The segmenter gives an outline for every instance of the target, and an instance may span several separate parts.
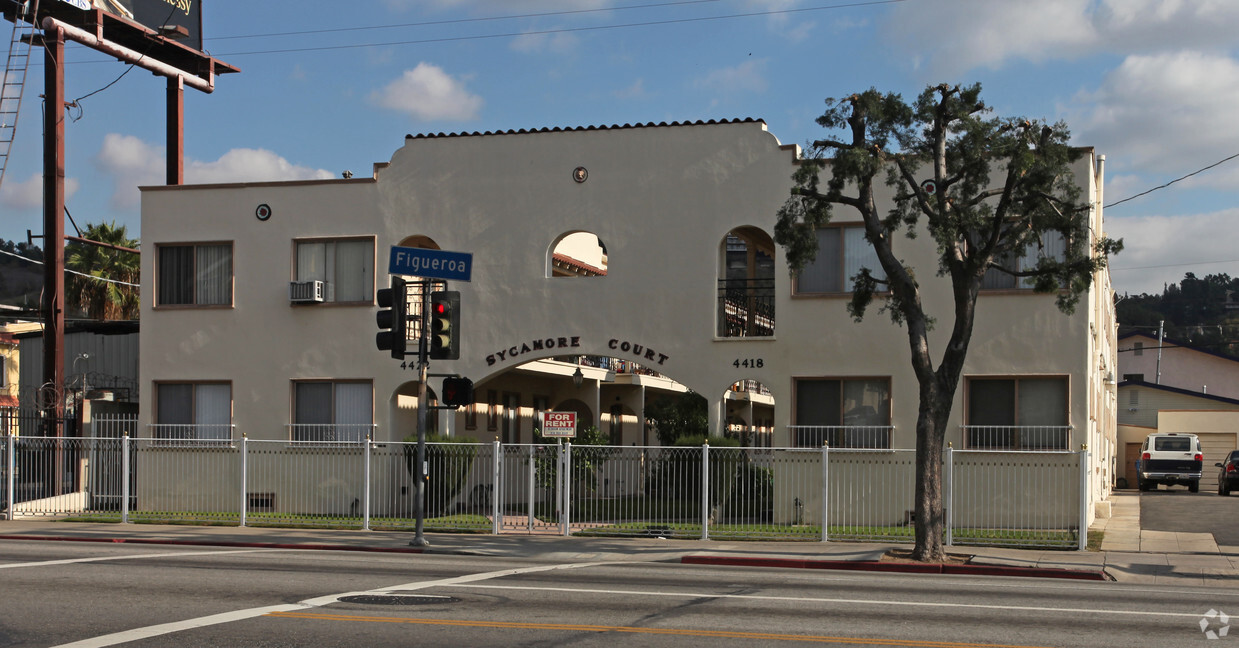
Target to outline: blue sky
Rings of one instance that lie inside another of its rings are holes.
[[[476,131],[753,117],[763,119],[781,142],[802,144],[823,134],[813,122],[825,100],[873,87],[913,97],[928,84],[981,82],[996,113],[1068,121],[1075,142],[1107,155],[1105,203],[1116,203],[1239,153],[1239,130],[1232,119],[1239,101],[1239,2],[1230,0],[909,0],[881,2],[817,0],[380,0],[328,4],[272,0],[204,0],[204,47],[243,72],[219,77],[213,95],[186,90],[186,174],[188,183],[333,177],[346,170],[366,176],[375,162],[387,161],[409,133]],[[1155,292],[1189,272],[1239,274],[1239,158],[1106,211],[1108,235],[1124,238],[1128,248],[1113,261],[1113,279],[1118,292]],[[81,100],[66,124],[68,206],[78,224],[115,221],[140,235],[137,185],[163,183],[165,82],[135,68],[105,90]],[[18,132],[0,194],[0,237],[24,241],[27,229],[40,232],[42,66],[32,67]],[[115,81],[127,67],[76,44],[69,44],[66,95],[80,98]]]

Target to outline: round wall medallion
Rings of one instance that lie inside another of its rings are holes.
[[[259,221],[266,221],[272,216],[272,211],[268,204],[260,204],[256,209],[255,214]]]
[[[581,183],[585,182],[588,177],[588,172],[586,168],[582,167],[576,167],[573,172],[573,178],[577,183]]]

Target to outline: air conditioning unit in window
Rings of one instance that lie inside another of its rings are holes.
[[[329,299],[330,284],[323,281],[314,280],[312,281],[296,281],[290,282],[289,291],[289,295],[291,303],[321,303]]]

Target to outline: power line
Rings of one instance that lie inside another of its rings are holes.
[[[1239,157],[1239,152],[1224,159],[1164,184],[1104,206],[1104,208],[1109,208],[1149,194],[1156,191],[1170,186],[1178,182],[1218,166],[1224,163]]]
[[[132,287],[140,288],[140,284],[130,283],[87,274],[65,268],[64,271],[73,274],[84,277],[115,284]],[[0,250],[0,254],[2,254],[18,258],[34,264],[44,265],[44,262],[28,258],[21,255],[3,250]]]
[[[232,57],[265,54],[290,53],[337,50],[466,41],[579,32],[597,31],[701,22],[809,12],[902,3],[911,0],[870,0],[806,8],[762,11],[714,16],[674,19],[607,25],[539,30],[532,31],[435,38],[403,41],[377,42],[341,45],[230,52],[213,54],[220,57]]]
[[[626,10],[665,7],[720,2],[724,0],[680,0],[680,1],[590,9],[569,10],[458,19],[350,27],[338,27],[322,29],[210,37],[208,41],[258,38],[343,32],[430,26],[483,22],[582,14],[612,12]]]

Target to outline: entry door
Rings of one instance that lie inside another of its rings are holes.
[[[506,444],[513,444],[520,443],[520,393],[504,392],[504,399],[502,442]]]
[[[1140,457],[1142,443],[1126,443],[1124,471],[1124,475],[1127,481],[1128,488],[1137,488],[1137,478],[1136,463]]]

